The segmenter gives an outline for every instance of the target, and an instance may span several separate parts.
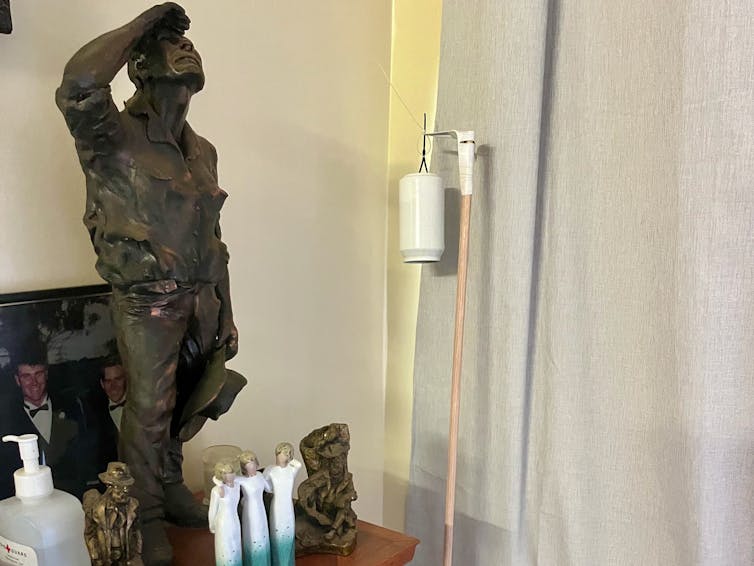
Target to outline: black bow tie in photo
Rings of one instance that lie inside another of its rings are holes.
[[[109,406],[109,410],[112,411],[116,410],[115,409],[123,407],[125,405],[125,401],[123,401],[121,402],[116,404],[112,404]]]
[[[42,411],[46,411],[49,410],[49,406],[47,402],[39,407],[36,408],[32,408],[27,405],[25,405],[25,406],[28,411],[31,418],[34,418],[38,412]]]

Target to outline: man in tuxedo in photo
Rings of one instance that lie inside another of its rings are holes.
[[[80,498],[83,493],[84,483],[79,471],[77,448],[79,432],[79,424],[74,416],[75,408],[71,410],[50,397],[48,390],[48,366],[44,349],[32,347],[16,354],[12,367],[13,378],[21,394],[21,402],[10,402],[3,420],[3,434],[37,434],[40,454],[40,462],[51,468],[55,486]],[[3,472],[7,473],[23,466],[18,454],[9,451],[7,455],[3,454],[4,465]]]
[[[101,387],[108,399],[108,411],[110,419],[116,430],[116,437],[119,430],[122,417],[123,408],[126,402],[127,384],[127,378],[125,370],[118,360],[110,358],[106,362],[102,369],[102,374],[100,380]]]
[[[119,461],[118,450],[119,434],[123,411],[126,402],[127,392],[127,376],[124,368],[118,356],[112,356],[105,359],[101,367],[98,380],[99,388],[92,389],[82,401],[85,408],[87,428],[90,432],[90,440],[93,444],[92,449],[95,454],[94,460],[97,474],[105,471],[109,463]],[[88,472],[87,477],[95,477],[92,472]]]

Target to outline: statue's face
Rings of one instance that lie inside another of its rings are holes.
[[[278,466],[283,467],[287,466],[289,464],[290,460],[290,456],[286,451],[282,451],[276,455],[276,462]]]
[[[257,466],[256,462],[252,460],[248,462],[245,466],[246,474],[249,476],[254,476],[257,472]]]
[[[126,486],[110,486],[110,490],[112,495],[113,500],[118,503],[123,503],[127,501],[129,497],[129,488]]]
[[[197,92],[203,88],[205,79],[203,70],[201,57],[194,47],[192,42],[187,37],[175,35],[161,38],[156,41],[154,48],[149,55],[149,67],[151,78],[157,80],[162,78],[184,82],[189,85],[193,92]]]
[[[337,457],[330,459],[330,472],[331,476],[335,478],[339,478],[344,475],[345,471],[345,459],[341,457]]]

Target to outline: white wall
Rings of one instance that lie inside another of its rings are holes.
[[[385,0],[249,1],[210,2],[195,0],[182,2],[194,23],[189,34],[204,59],[208,84],[192,103],[188,121],[218,148],[221,186],[230,194],[223,213],[223,233],[231,253],[232,292],[242,351],[231,365],[251,380],[228,415],[208,425],[187,448],[187,481],[199,487],[199,451],[209,444],[229,442],[254,449],[268,462],[276,441],[289,439],[295,443],[313,428],[334,421],[350,423],[352,438],[351,466],[360,498],[355,508],[362,518],[379,523],[382,518],[384,411],[383,351],[388,90],[378,65],[389,68],[391,2]],[[13,2],[14,34],[0,37],[0,263],[0,292],[96,283],[94,256],[81,221],[84,203],[84,182],[70,137],[52,99],[66,60],[86,41],[129,20],[152,3],[139,0],[125,2],[24,0]],[[113,89],[116,101],[126,100],[133,91],[125,76],[119,76]]]

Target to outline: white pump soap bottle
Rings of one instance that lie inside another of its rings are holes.
[[[50,467],[39,465],[39,453],[36,435],[27,434],[20,436],[4,436],[2,442],[17,441],[24,467],[14,472],[16,496],[0,501],[0,565],[27,566],[89,566],[90,562],[84,539],[84,514],[80,502],[70,494],[54,489]]]

